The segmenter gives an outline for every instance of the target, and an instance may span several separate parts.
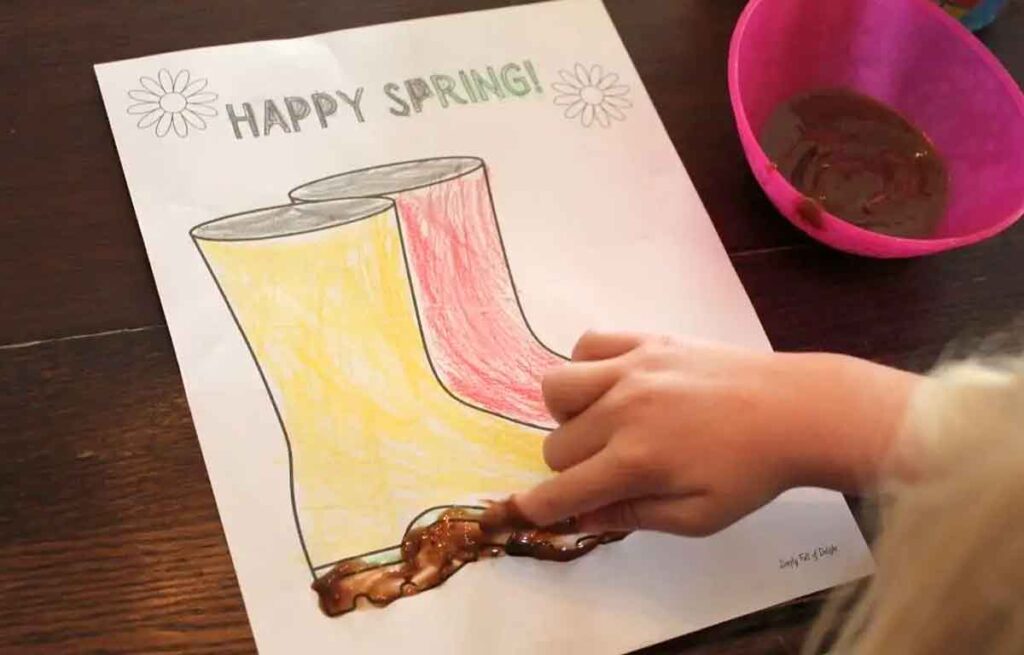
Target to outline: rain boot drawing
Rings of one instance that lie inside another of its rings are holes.
[[[440,384],[428,359],[417,314],[394,203],[386,198],[368,198],[288,205],[224,217],[192,228],[191,234],[246,341],[276,411],[288,446],[292,501],[296,523],[311,572],[315,577],[340,561],[371,555],[378,564],[393,561],[408,523],[428,508],[478,502],[533,485],[549,473],[541,454],[542,431],[458,403]],[[456,313],[467,325],[437,322],[449,332],[442,353],[455,361],[472,361],[480,354],[482,325],[472,322],[494,316],[485,311],[491,292],[512,293],[509,287],[478,286],[468,275],[449,282],[468,285],[468,290],[449,290],[437,306],[428,300],[426,313],[469,302],[470,311]],[[438,187],[415,202],[440,202],[433,194],[453,194],[446,204],[473,203],[471,217],[488,216],[474,190],[486,182],[479,176],[462,187]],[[487,231],[468,245],[466,271],[489,261],[473,248],[492,247]],[[510,330],[511,314],[498,316],[495,331]],[[418,282],[424,293],[438,292],[434,278]],[[472,230],[473,221],[458,222],[458,230]],[[494,311],[511,312],[504,304]]]
[[[540,387],[540,375],[564,359],[541,343],[526,320],[515,288],[499,230],[484,162],[476,157],[446,157],[390,164],[332,176],[295,188],[289,195],[296,202],[375,196],[393,198],[397,210],[420,321],[432,365],[448,392],[470,405],[535,427],[550,428],[555,425],[544,405]]]

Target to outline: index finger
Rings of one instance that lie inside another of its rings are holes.
[[[545,526],[631,498],[636,492],[634,479],[616,461],[614,457],[605,449],[523,493],[514,495],[515,501],[522,514],[536,525]]]

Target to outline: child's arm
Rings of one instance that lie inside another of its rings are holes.
[[[752,352],[637,335],[588,333],[575,346],[572,362],[546,375],[543,382],[545,401],[560,425],[544,442],[544,457],[557,476],[514,498],[525,517],[543,526],[578,515],[582,531],[652,529],[687,535],[704,535],[720,530],[793,486],[823,486],[852,493],[873,482],[888,448],[900,429],[909,397],[920,380],[919,376],[845,356],[825,354],[779,354]]]

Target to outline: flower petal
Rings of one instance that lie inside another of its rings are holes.
[[[173,86],[173,91],[180,94],[188,85],[190,77],[189,71],[186,69],[182,69],[174,79]]]
[[[594,105],[586,104],[583,110],[581,117],[582,124],[586,127],[591,126],[594,120],[595,114]]]
[[[576,95],[577,97],[579,94],[579,88],[571,85],[558,82],[552,83],[552,88],[556,91],[562,94]]]
[[[576,64],[575,69],[575,73],[577,78],[582,86],[589,86],[591,82],[589,74],[585,67],[581,64]]]
[[[140,84],[148,91],[159,98],[165,94],[165,93],[157,81],[150,77],[145,76],[140,78]]]
[[[180,137],[185,137],[188,132],[188,126],[181,113],[174,113],[172,116],[172,123],[175,133]]]
[[[616,73],[609,73],[602,78],[596,84],[597,88],[604,90],[608,89],[614,85],[618,81],[619,77]]]
[[[574,118],[580,114],[587,105],[584,101],[578,100],[577,102],[567,108],[564,113],[565,117],[570,119]]]
[[[165,111],[160,116],[155,129],[157,136],[162,137],[168,133],[172,124],[172,115]]]
[[[140,128],[144,129],[149,127],[156,123],[165,112],[162,109],[158,108],[142,116],[136,125]]]
[[[133,115],[146,114],[159,108],[159,103],[155,102],[141,102],[139,103],[135,103],[128,107],[127,112]]]
[[[158,74],[158,81],[165,94],[173,92],[173,80],[168,70],[166,68],[160,70]]]
[[[617,86],[612,86],[607,89],[603,89],[606,95],[617,96],[621,96],[627,94],[629,90],[629,87],[624,85],[615,85]]]
[[[603,71],[600,65],[594,64],[590,70],[590,84],[596,86],[603,76]]]
[[[209,117],[213,117],[217,115],[217,110],[214,108],[206,105],[196,104],[189,102],[186,107],[189,110],[197,114]]]
[[[601,126],[606,128],[610,126],[611,122],[607,113],[604,108],[600,105],[595,105],[595,116],[598,122]]]
[[[159,102],[160,96],[151,92],[139,89],[133,89],[128,92],[129,97],[140,102]]]
[[[188,98],[202,90],[207,86],[208,82],[207,78],[200,78],[191,81],[181,92],[184,97]]]
[[[559,73],[560,77],[568,84],[578,89],[583,86],[581,82],[569,71],[565,70],[560,70]]]
[[[181,113],[185,121],[191,126],[197,129],[202,130],[206,129],[207,125],[206,121],[200,116],[190,109],[186,108]]]
[[[618,120],[625,120],[626,117],[624,112],[623,112],[617,107],[610,103],[606,100],[602,105],[602,107],[607,114],[612,118]]]
[[[626,98],[622,97],[614,96],[610,96],[606,95],[603,101],[606,105],[611,105],[620,108],[628,108],[632,107],[631,101]]]
[[[555,97],[554,103],[557,105],[570,105],[580,100],[580,95],[577,93],[573,93],[571,94],[562,94]]]
[[[194,94],[188,98],[188,105],[197,104],[203,104],[212,102],[218,99],[218,94],[211,92],[203,92]]]

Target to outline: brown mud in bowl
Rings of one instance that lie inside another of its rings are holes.
[[[567,562],[583,556],[598,546],[623,539],[629,533],[610,533],[598,535],[580,535],[575,532],[575,523],[571,521],[543,528],[529,525],[509,500],[490,507],[452,507],[442,510],[429,524],[409,527],[398,549],[399,560],[378,564],[372,555],[340,562],[311,585],[319,596],[321,609],[330,617],[356,610],[362,602],[382,608],[400,598],[414,595],[439,586],[468,563],[504,555],[560,562]]]
[[[864,95],[843,89],[823,89],[800,94],[781,104],[768,119],[758,136],[762,147],[779,172],[805,197],[797,208],[799,218],[814,229],[823,228],[822,209],[856,226],[886,235],[909,238],[935,237],[947,210],[949,182],[947,167],[926,135],[899,113],[880,102]]]

